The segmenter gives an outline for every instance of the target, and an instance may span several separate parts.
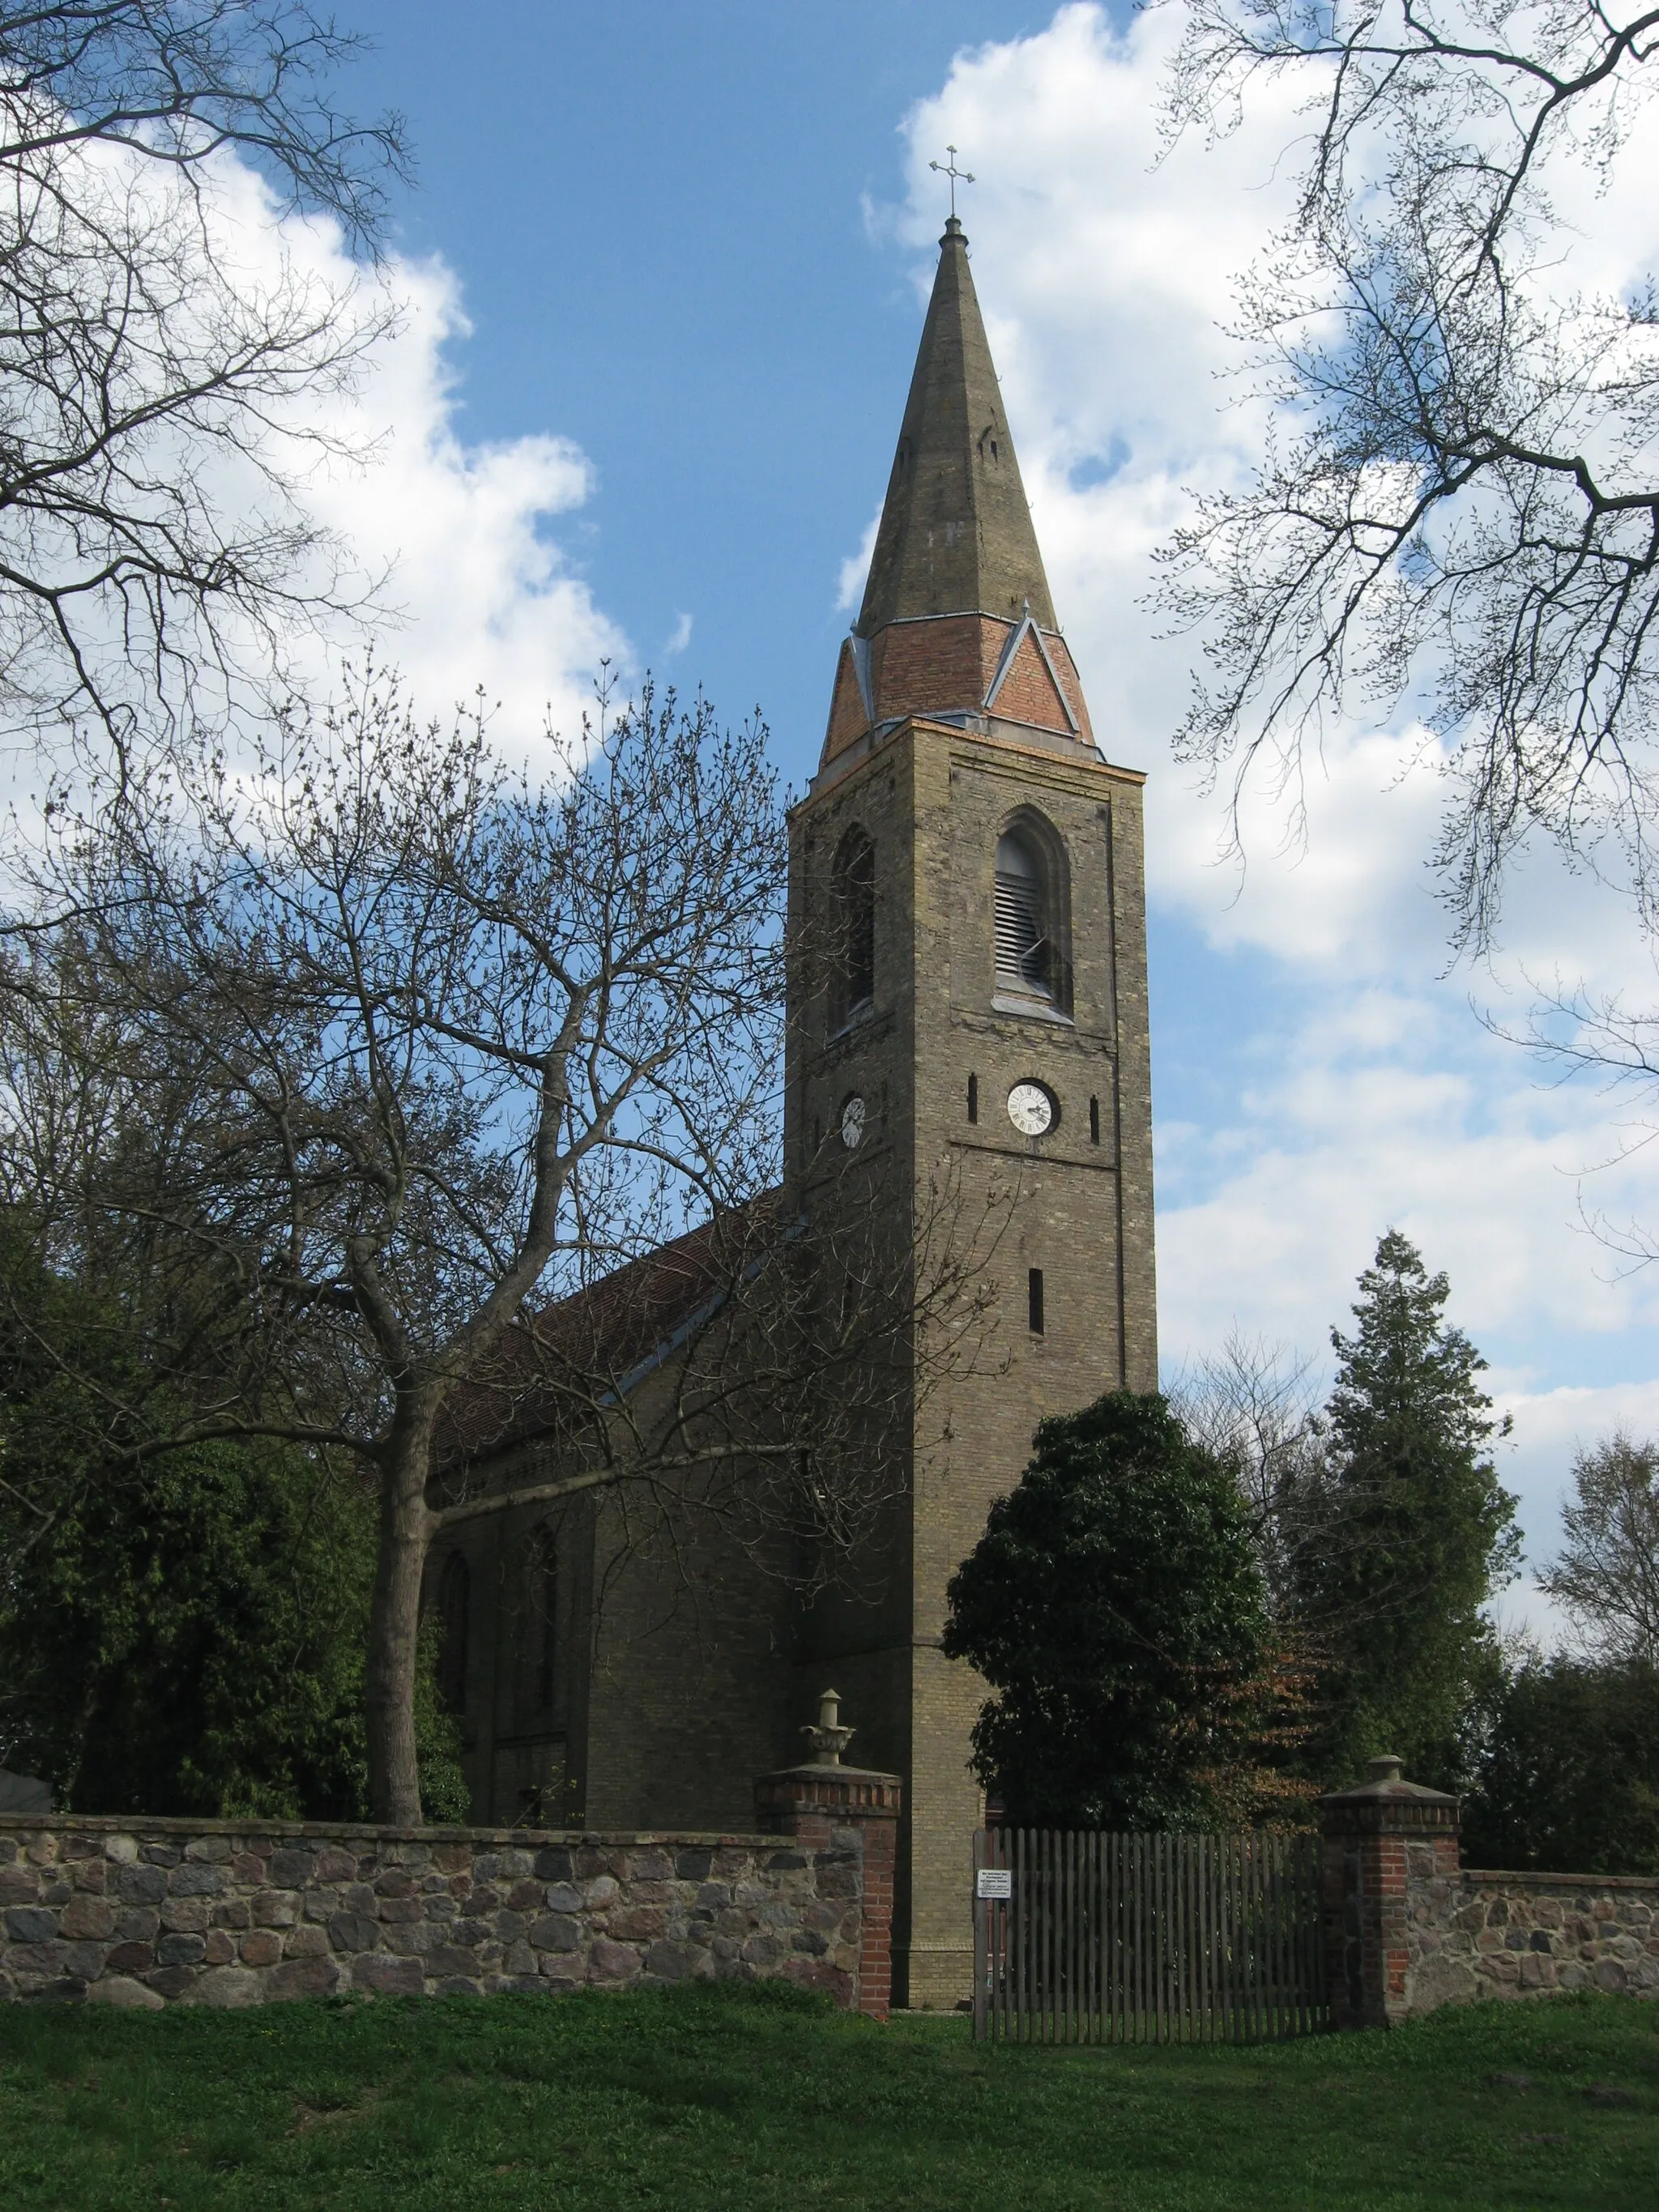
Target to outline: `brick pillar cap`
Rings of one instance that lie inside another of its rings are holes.
[[[870,1783],[897,1787],[902,1783],[900,1775],[876,1770],[867,1770],[842,1764],[829,1766],[813,1761],[773,1771],[758,1778],[757,1787],[776,1783],[809,1781],[823,1786],[845,1783]]]
[[[1408,1803],[1457,1807],[1458,1797],[1403,1779],[1400,1758],[1391,1754],[1376,1757],[1369,1762],[1369,1778],[1365,1782],[1341,1791],[1323,1795],[1316,1801],[1322,1808],[1378,1803]]]

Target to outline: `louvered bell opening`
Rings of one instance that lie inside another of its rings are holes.
[[[1036,864],[1023,845],[1011,836],[1000,840],[996,857],[994,890],[996,971],[998,986],[1029,995],[1051,998],[1049,949],[1044,921],[1042,886]]]

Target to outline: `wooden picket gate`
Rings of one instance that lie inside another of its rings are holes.
[[[975,1982],[973,2018],[975,2039],[1054,2043],[1252,2041],[1310,2034],[1328,2023],[1323,1972],[1319,1838],[1312,1835],[1188,1835],[994,1829],[977,1831],[974,1846]]]

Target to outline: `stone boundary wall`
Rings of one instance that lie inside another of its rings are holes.
[[[1659,1878],[1470,1869],[1462,1865],[1457,1798],[1405,1780],[1399,1759],[1385,1754],[1372,1760],[1368,1781],[1321,1800],[1328,1983],[1333,2023],[1339,2027],[1388,2027],[1449,2003],[1540,1996],[1554,1990],[1594,1988],[1659,1998]]]
[[[343,1825],[0,1814],[0,1999],[89,2001],[140,2009],[186,2002],[233,2008],[335,1992],[423,1995],[568,1990],[704,1978],[777,1977],[831,1993],[844,2007],[860,2002],[865,1842],[860,1826],[828,1826],[808,1840],[774,1835],[608,1835],[451,1828],[396,1830]]]
[[[1413,2014],[1482,1998],[1528,1998],[1553,1990],[1593,1988],[1659,1998],[1659,1878],[1577,1875],[1460,1869],[1449,1875],[1432,1866],[1419,1847],[1407,1846],[1407,2003]]]

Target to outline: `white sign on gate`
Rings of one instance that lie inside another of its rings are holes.
[[[980,1899],[1012,1899],[1012,1871],[1008,1869],[982,1869],[976,1872],[976,1897]]]

